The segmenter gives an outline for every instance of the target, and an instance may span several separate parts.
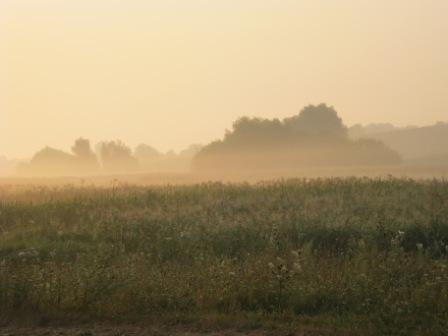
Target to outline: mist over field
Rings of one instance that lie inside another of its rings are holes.
[[[75,140],[81,137],[90,140],[92,149],[97,154],[97,143],[121,140],[133,151],[141,144],[147,144],[163,154],[177,154],[195,144],[205,145],[223,138],[225,130],[232,131],[232,124],[242,117],[281,120],[295,116],[306,106],[324,103],[334,107],[345,126],[389,124],[397,130],[413,125],[418,128],[428,127],[426,134],[412,135],[412,144],[406,140],[407,133],[378,139],[407,159],[445,155],[446,142],[439,143],[431,125],[447,121],[448,91],[448,49],[445,37],[448,33],[448,24],[445,19],[448,4],[441,0],[360,1],[356,0],[330,1],[319,0],[287,1],[255,0],[240,1],[166,0],[106,1],[4,0],[0,4],[0,155],[14,161],[28,161],[45,146],[70,153]],[[162,162],[146,169],[153,171],[186,170],[185,165]],[[425,140],[430,133],[433,140]]]
[[[448,336],[448,0],[0,0],[0,336],[433,336]]]
[[[432,126],[421,127],[413,126],[402,128],[387,124],[375,124],[346,126],[334,107],[321,104],[305,106],[298,114],[282,119],[270,119],[243,117],[234,122],[231,130],[226,130],[224,136],[207,144],[190,145],[178,152],[170,151],[163,153],[148,144],[139,144],[134,149],[121,140],[103,141],[94,144],[82,137],[75,140],[69,151],[46,146],[34,154],[31,159],[13,162],[3,157],[0,162],[2,175],[19,178],[87,178],[91,181],[100,182],[112,176],[118,180],[142,183],[196,182],[210,180],[258,180],[287,177],[350,176],[374,176],[445,177],[448,171],[448,123],[439,122]]]

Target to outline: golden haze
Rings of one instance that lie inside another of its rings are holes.
[[[79,135],[96,141],[119,138],[134,146],[143,141],[162,150],[180,149],[191,143],[205,143],[221,136],[236,118],[245,115],[272,118],[292,115],[307,104],[325,102],[335,106],[347,124],[389,121],[399,125],[428,124],[447,119],[448,95],[448,22],[446,18],[448,3],[444,0],[342,0],[301,0],[154,1],[83,0],[77,1],[43,0],[2,0],[0,4],[0,68],[1,74],[0,109],[0,154],[18,158],[28,157],[45,145],[67,149]]]

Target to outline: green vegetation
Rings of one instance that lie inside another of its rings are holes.
[[[214,315],[217,320],[226,318],[245,319],[246,326],[258,326],[271,321],[280,325],[310,324],[374,335],[448,335],[448,182],[438,180],[422,181],[399,179],[352,179],[278,180],[254,185],[211,183],[189,186],[144,187],[117,185],[106,188],[84,187],[2,187],[0,195],[0,311],[2,316],[18,316],[33,312],[48,321],[63,319],[126,321],[162,320],[171,322],[200,321]]]

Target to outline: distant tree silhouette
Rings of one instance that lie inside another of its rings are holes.
[[[197,144],[192,144],[194,145],[191,145],[185,149],[179,152],[178,156],[182,158],[191,159],[198,153],[199,153],[202,148],[202,146]]]
[[[49,147],[45,147],[34,155],[30,163],[37,164],[42,164],[49,165],[47,164],[57,165],[73,164],[73,157],[72,155],[61,150],[56,149]]]
[[[282,123],[278,119],[270,120],[258,118],[254,118],[242,117],[233,124],[233,132],[227,132],[225,136],[224,142],[234,146],[243,147],[262,147],[268,145],[268,146],[282,139],[286,135],[283,131]]]
[[[353,127],[349,130],[351,138],[356,139],[369,138],[378,140],[400,153],[404,160],[408,161],[417,162],[423,165],[431,165],[431,161],[439,162],[443,162],[448,155],[448,123],[439,122],[435,124],[421,127],[412,126],[400,127],[395,127],[389,124],[369,124],[371,125]]]
[[[132,154],[132,150],[121,141],[118,140],[116,141],[103,142],[99,144],[100,159],[104,170],[107,172],[115,173],[130,172],[137,170],[138,166],[138,161],[134,158]]]
[[[89,140],[84,138],[78,138],[71,148],[71,153],[49,147],[46,147],[36,153],[29,162],[23,162],[15,164],[16,171],[20,174],[24,175],[39,176],[63,176],[92,175],[100,173],[111,173],[116,174],[140,172],[167,172],[184,173],[190,171],[191,162],[193,157],[199,151],[201,147],[197,145],[193,145],[184,150],[179,153],[172,151],[166,153],[162,153],[148,145],[142,144],[137,147],[134,152],[125,144],[121,141],[107,141],[98,143],[95,147],[95,152],[93,151]],[[0,156],[0,169],[2,161]]]
[[[95,154],[91,148],[90,142],[88,139],[80,138],[75,141],[75,142],[71,149],[74,155],[76,160],[76,164],[78,167],[80,173],[91,173],[95,172],[98,168],[98,162]]]
[[[18,168],[18,173],[29,175],[60,175],[60,176],[93,174],[98,172],[99,166],[95,155],[91,149],[89,140],[81,138],[77,139],[72,147],[72,154],[61,150],[52,148],[48,146],[37,152],[32,158],[29,163],[22,162]]]
[[[136,147],[134,154],[135,158],[139,160],[141,162],[150,162],[161,159],[164,155],[158,151],[154,148],[148,145],[144,144],[141,144]]]
[[[19,168],[19,173],[34,175],[70,175],[74,172],[74,168],[75,160],[74,156],[61,150],[55,149],[47,146],[41,150],[36,153],[32,158],[28,164],[22,163]]]
[[[311,105],[304,108],[298,115],[282,120],[275,119],[271,120],[258,118],[241,118],[234,123],[232,131],[227,131],[223,140],[215,141],[204,147],[197,155],[194,160],[194,166],[199,169],[223,170],[228,169],[236,170],[245,169],[289,169],[298,167],[323,166],[396,164],[401,161],[399,155],[381,143],[373,141],[352,141],[348,136],[348,131],[335,109],[324,104],[315,106]]]
[[[354,125],[348,129],[349,136],[353,139],[368,138],[377,134],[392,132],[400,129],[389,123],[373,123],[365,126],[358,124]]]
[[[186,149],[177,153],[171,150],[165,153],[162,153],[150,146],[145,144],[140,144],[135,148],[134,155],[139,163],[139,170],[146,172],[159,172],[182,173],[189,172],[191,167],[191,162],[194,156],[199,152],[202,147],[198,145],[191,145]]]
[[[336,111],[333,107],[329,107],[325,104],[321,104],[317,106],[309,105],[302,110],[299,115],[284,119],[284,126],[294,132],[303,136],[324,139],[345,139],[347,136],[347,129],[344,125],[341,118],[339,118]]]
[[[397,164],[401,162],[401,158],[400,155],[382,142],[374,139],[360,139],[353,142],[352,145],[353,156],[358,164],[367,165]]]
[[[75,156],[86,160],[96,160],[95,155],[91,148],[90,141],[87,139],[82,138],[78,138],[75,142],[71,149]]]

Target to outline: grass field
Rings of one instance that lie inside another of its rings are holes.
[[[335,178],[331,179],[289,180],[252,184],[232,184],[210,183],[182,186],[162,186],[144,187],[121,185],[106,187],[79,187],[1,186],[0,192],[0,320],[5,323],[29,320],[39,324],[70,322],[155,323],[170,325],[213,325],[222,328],[256,329],[261,328],[311,329],[316,328],[363,335],[448,335],[448,181],[439,180]]]

